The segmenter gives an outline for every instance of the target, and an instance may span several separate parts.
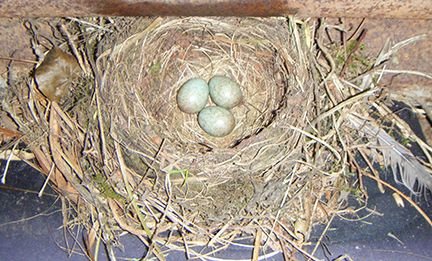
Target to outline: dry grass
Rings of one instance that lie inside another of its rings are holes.
[[[111,259],[115,260],[113,250],[122,231],[135,235],[150,249],[149,254],[163,260],[167,249],[184,250],[186,256],[212,260],[213,256],[240,238],[255,238],[255,243],[244,248],[254,248],[255,260],[259,249],[268,247],[282,251],[288,259],[297,251],[313,259],[303,248],[308,242],[313,224],[330,222],[334,216],[353,211],[347,207],[347,198],[350,194],[360,201],[366,200],[362,185],[362,176],[370,177],[388,187],[384,182],[359,165],[358,156],[364,156],[368,163],[391,157],[391,168],[400,169],[402,177],[410,177],[405,185],[414,186],[416,180],[421,184],[420,189],[429,189],[428,163],[418,161],[414,156],[397,158],[393,152],[397,146],[380,147],[383,140],[393,145],[399,143],[389,136],[379,136],[379,122],[387,108],[381,101],[376,73],[392,72],[383,66],[386,58],[409,41],[383,51],[374,64],[360,72],[349,68],[354,59],[345,59],[343,73],[325,44],[324,31],[329,28],[323,19],[319,22],[280,18],[255,19],[251,18],[174,18],[101,20],[91,19],[84,21],[70,18],[60,29],[86,75],[77,83],[79,94],[71,97],[67,107],[50,102],[40,95],[31,79],[16,85],[14,94],[2,108],[13,119],[26,142],[37,158],[39,169],[48,176],[58,191],[69,200],[78,215],[67,225],[84,224],[88,232],[86,250],[89,258],[95,255],[101,239],[105,244]],[[233,111],[238,123],[233,133],[221,139],[208,136],[196,124],[196,116],[184,114],[177,109],[175,99],[176,91],[189,78],[200,76],[207,80],[215,74],[229,75],[241,85],[245,98],[244,103]],[[398,120],[396,130],[413,139],[417,137]],[[206,244],[214,250],[209,255],[194,251],[193,246]],[[418,141],[428,160],[432,151],[428,145]],[[413,176],[410,164],[425,171],[425,175]],[[359,183],[353,184],[357,175]]]
[[[115,134],[125,153],[128,165],[138,173],[150,168],[146,175],[155,182],[169,174],[176,197],[180,197],[188,211],[195,213],[194,205],[213,208],[206,211],[206,218],[211,217],[222,223],[230,216],[235,215],[252,196],[255,184],[283,178],[277,169],[283,168],[290,172],[299,158],[295,151],[301,147],[301,143],[296,142],[301,134],[282,126],[286,124],[301,129],[305,127],[308,119],[314,115],[314,110],[304,110],[304,103],[313,103],[312,80],[307,73],[307,63],[297,67],[298,55],[306,55],[285,47],[297,44],[288,35],[288,27],[284,19],[256,20],[188,18],[183,19],[158,19],[143,32],[139,32],[100,56],[99,61],[103,80],[100,95],[103,102],[103,122],[109,120],[110,132]],[[175,99],[177,90],[188,79],[199,76],[207,80],[217,74],[229,75],[241,85],[246,98],[243,104],[233,110],[237,122],[235,130],[228,137],[214,138],[205,134],[198,126],[196,116],[182,113],[177,107]],[[232,206],[232,213],[222,201],[215,206],[210,202],[207,193],[219,199],[225,197],[226,190],[215,193],[222,188],[233,190],[233,198],[241,197]],[[208,212],[216,210],[225,207],[215,218]],[[243,192],[235,193],[240,187]],[[279,35],[280,30],[287,33]],[[188,177],[183,176],[187,171]]]

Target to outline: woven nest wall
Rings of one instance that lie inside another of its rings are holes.
[[[306,109],[311,106],[313,98],[313,83],[302,51],[291,35],[285,19],[231,19],[188,18],[157,20],[144,30],[132,36],[100,56],[99,61],[103,81],[100,95],[102,110],[112,131],[122,146],[126,164],[139,175],[148,175],[149,180],[166,179],[168,174],[173,183],[173,193],[179,206],[189,213],[198,213],[195,222],[225,222],[243,211],[256,214],[269,207],[277,210],[287,188],[292,185],[287,183],[301,157],[300,150],[303,145],[300,139],[301,133],[294,131],[305,127],[315,111]],[[230,135],[222,138],[210,137],[197,124],[197,116],[181,112],[177,106],[176,93],[184,82],[193,77],[201,77],[207,80],[215,75],[226,75],[239,83],[244,95],[243,103],[232,110],[236,120],[236,127]],[[294,214],[290,217],[297,220],[301,204],[296,199],[286,208]],[[310,189],[321,189],[322,185],[318,177]],[[303,186],[309,181],[299,181],[297,186]]]
[[[299,125],[300,114],[304,114],[301,103],[307,90],[302,90],[294,75],[299,75],[294,65],[296,57],[292,57],[293,51],[285,47],[285,43],[290,42],[288,34],[276,33],[283,31],[287,32],[287,26],[281,20],[267,21],[228,19],[220,20],[200,18],[166,20],[118,45],[110,55],[106,75],[101,94],[104,105],[117,132],[135,150],[142,151],[151,156],[156,154],[162,139],[166,139],[165,152],[167,162],[162,167],[172,164],[180,168],[190,168],[200,172],[200,168],[206,167],[206,172],[212,172],[217,165],[231,158],[240,150],[248,146],[262,130],[272,124],[279,115],[294,125]],[[241,105],[232,110],[236,120],[236,127],[229,136],[222,138],[211,137],[201,130],[194,115],[183,113],[177,108],[176,97],[177,91],[185,81],[194,77],[201,77],[207,80],[215,75],[226,75],[240,84],[245,98]]]

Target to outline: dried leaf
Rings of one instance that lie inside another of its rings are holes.
[[[68,95],[72,83],[79,73],[80,69],[76,60],[73,56],[56,47],[55,47],[49,51],[40,65],[36,70],[35,75],[35,79],[39,90],[51,101],[59,102]]]

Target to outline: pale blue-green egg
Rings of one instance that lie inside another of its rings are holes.
[[[210,79],[209,84],[210,96],[212,100],[216,105],[229,109],[239,105],[243,98],[243,95],[239,85],[235,82],[229,78],[225,76],[215,76]]]
[[[231,133],[235,126],[235,119],[232,113],[228,110],[222,107],[216,106],[210,106],[205,108],[199,113],[198,118],[198,122],[201,128],[208,134],[212,136],[218,137],[222,137],[227,135]]]
[[[207,82],[200,78],[192,78],[183,84],[178,91],[177,96],[177,103],[180,110],[186,113],[197,113],[201,111],[206,105],[208,101],[209,93],[209,88]]]

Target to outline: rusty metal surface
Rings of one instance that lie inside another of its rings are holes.
[[[0,17],[30,17],[77,16],[112,15],[133,16],[164,15],[213,16],[272,16],[296,14],[301,17],[363,17],[386,18],[432,19],[432,1],[428,0],[310,0],[95,0],[91,1],[87,0],[0,0]]]
[[[30,44],[30,40],[22,21],[19,19],[6,19],[4,18],[0,20],[0,77],[7,78],[8,67],[10,63],[14,70],[15,69],[20,69],[27,70],[33,67],[35,65],[30,61],[34,61],[34,56]],[[12,64],[11,61],[15,61]]]

